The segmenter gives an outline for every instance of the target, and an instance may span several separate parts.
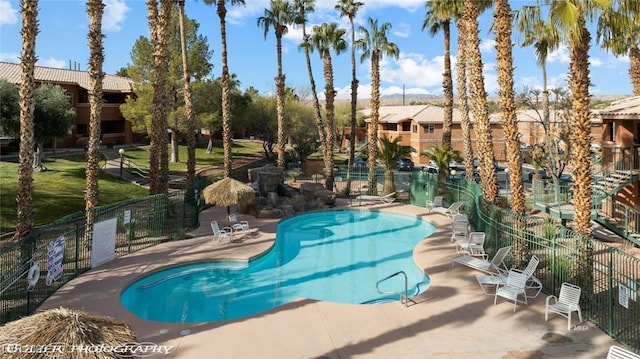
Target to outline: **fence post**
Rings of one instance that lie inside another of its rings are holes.
[[[79,242],[80,241],[79,234],[79,225],[76,221],[75,226],[76,227],[75,234],[75,257],[74,261],[75,265],[74,272],[74,277],[78,276],[79,256],[79,247],[80,249]]]
[[[608,272],[607,274],[608,280],[608,288],[609,286],[608,295],[608,299],[607,303],[608,311],[608,316],[609,320],[607,324],[608,330],[609,333],[613,333],[614,327],[613,323],[614,321],[614,303],[615,297],[614,299],[613,274],[613,251],[611,247],[609,250]]]

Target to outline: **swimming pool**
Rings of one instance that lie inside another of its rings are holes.
[[[151,274],[135,282],[125,289],[121,295],[122,304],[134,314],[148,320],[167,322],[208,322],[242,318],[260,313],[300,298],[306,298],[336,302],[357,304],[399,299],[399,295],[380,294],[376,288],[376,281],[402,270],[407,274],[411,297],[427,289],[430,280],[413,262],[412,251],[417,243],[434,232],[434,226],[415,217],[372,211],[357,211],[343,210],[303,214],[284,220],[278,225],[274,247],[265,255],[251,262],[203,262],[173,267]],[[404,277],[397,276],[379,285],[382,291],[399,293],[404,291]]]

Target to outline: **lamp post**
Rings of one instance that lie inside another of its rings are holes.
[[[125,150],[122,148],[120,148],[118,152],[120,156],[120,177],[122,180],[123,176],[123,172],[124,158]]]
[[[453,169],[450,172],[452,179],[456,185],[457,191],[457,201],[460,201],[460,196],[459,191],[460,193],[459,187],[459,183],[456,178],[457,170]]]
[[[506,195],[508,201],[509,191],[509,184],[510,180],[509,175],[509,168],[505,168],[504,171],[504,172],[506,176],[506,181],[505,179],[506,185]]]

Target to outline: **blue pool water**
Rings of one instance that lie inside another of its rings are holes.
[[[167,322],[208,322],[241,318],[263,312],[299,298],[304,298],[345,303],[372,303],[399,298],[398,294],[380,294],[376,288],[377,281],[399,271],[407,272],[410,296],[426,290],[430,279],[413,263],[412,250],[418,242],[433,233],[435,229],[432,224],[413,217],[373,211],[327,211],[299,215],[283,221],[278,225],[275,246],[265,255],[251,262],[203,262],[169,268],[149,275],[133,283],[121,295],[122,304],[135,315],[149,320]],[[397,276],[380,284],[381,291],[399,293],[404,291],[404,276]]]

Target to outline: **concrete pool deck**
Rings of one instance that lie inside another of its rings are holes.
[[[436,232],[423,240],[414,248],[414,261],[430,275],[431,286],[425,293],[413,298],[417,303],[406,307],[398,303],[367,305],[353,305],[301,299],[258,315],[236,320],[213,323],[179,324],[153,322],[135,317],[120,304],[119,295],[127,285],[142,275],[167,266],[200,260],[252,258],[269,249],[273,243],[278,220],[257,219],[239,214],[239,220],[248,219],[252,230],[237,243],[212,243],[210,220],[224,220],[227,209],[214,207],[201,212],[200,227],[189,233],[196,238],[166,243],[134,253],[98,267],[69,282],[50,297],[38,310],[62,307],[82,309],[124,320],[134,328],[139,341],[172,346],[170,354],[155,354],[154,358],[440,358],[508,358],[512,359],[537,358],[605,358],[609,347],[618,343],[586,320],[569,332],[566,319],[556,315],[544,322],[545,294],[529,300],[529,306],[519,305],[514,314],[512,302],[500,298],[494,307],[493,296],[484,296],[475,279],[477,272],[462,266],[452,267],[451,262],[457,255],[454,246],[450,241],[450,219],[438,213],[429,214],[421,207],[403,204],[371,204],[361,207],[416,216],[437,225]],[[347,202],[339,199],[338,208],[349,207]]]

